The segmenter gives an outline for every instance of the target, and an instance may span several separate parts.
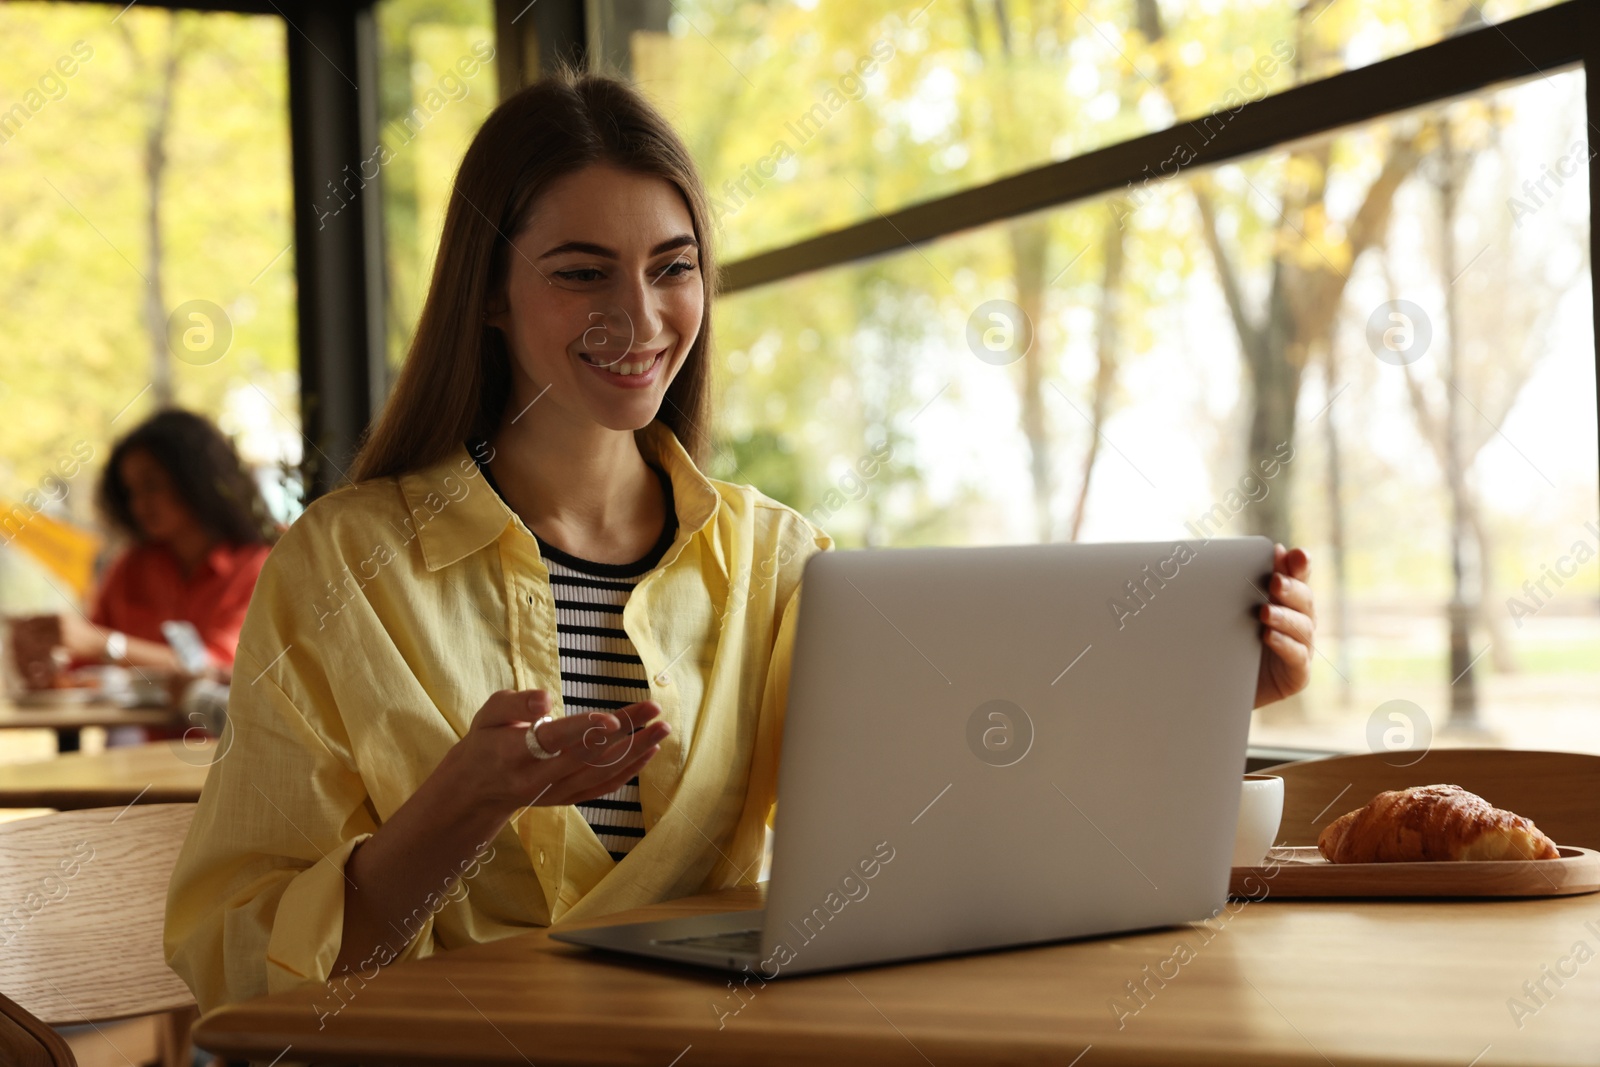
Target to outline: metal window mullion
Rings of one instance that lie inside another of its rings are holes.
[[[308,501],[342,482],[381,393],[383,366],[383,258],[379,174],[367,179],[362,164],[372,152],[377,122],[376,43],[369,2],[307,0],[281,9],[286,22],[294,207],[294,226],[304,483]],[[353,191],[345,184],[353,172],[359,178]],[[348,191],[355,203],[347,203],[337,190]]]

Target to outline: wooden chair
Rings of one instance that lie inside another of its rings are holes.
[[[196,1015],[191,992],[165,962],[162,942],[167,884],[196,806],[175,804],[76,810],[0,824],[0,993],[0,1063],[64,1067],[123,1067],[151,1063],[186,1067],[193,1055],[187,1032]],[[49,1028],[84,1025],[89,1028],[59,1034]]]
[[[1527,817],[1558,844],[1600,849],[1600,756],[1574,753],[1491,749],[1432,749],[1411,766],[1397,767],[1390,762],[1411,758],[1407,753],[1346,755],[1281,764],[1259,772],[1284,778],[1284,807],[1278,843],[1286,845],[1314,845],[1321,830],[1340,816],[1365,805],[1379,792],[1429,784],[1454,784],[1479,795],[1496,806]]]
[[[18,1067],[65,1067],[77,1063],[72,1051],[61,1036],[8,998],[0,995],[0,1055],[6,1064]]]

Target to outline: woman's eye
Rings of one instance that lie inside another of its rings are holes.
[[[587,282],[599,280],[601,273],[597,270],[586,268],[582,268],[565,271],[554,271],[555,276],[564,280],[576,282]]]
[[[674,262],[660,272],[659,277],[680,277],[696,270],[696,264],[687,260],[679,260]]]

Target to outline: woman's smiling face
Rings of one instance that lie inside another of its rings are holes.
[[[534,401],[557,406],[570,417],[615,430],[636,430],[655,419],[668,386],[683,366],[702,325],[704,291],[691,215],[676,187],[663,179],[600,164],[566,175],[543,192],[509,253],[507,289],[488,319],[507,336],[515,382],[512,406],[523,410]]]

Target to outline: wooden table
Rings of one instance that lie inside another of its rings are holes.
[[[181,718],[176,708],[130,708],[104,701],[62,704],[53,706],[21,706],[0,698],[0,729],[79,729],[87,727],[144,726],[170,727],[182,724]]]
[[[826,1064],[918,1067],[1003,1064],[1096,1067],[1105,1064],[1312,1065],[1593,1065],[1600,1061],[1600,955],[1579,965],[1572,954],[1579,941],[1600,954],[1600,894],[1579,897],[1467,902],[1234,902],[1238,912],[1213,923],[1072,943],[749,984],[735,993],[724,975],[668,965],[626,962],[552,941],[541,931],[394,966],[339,996],[319,985],[220,1009],[204,1019],[195,1034],[198,1045],[229,1056],[339,1063],[630,1064],[675,1067]],[[757,892],[745,890],[657,905],[621,916],[630,921],[760,905]],[[1561,987],[1544,975],[1568,971]]]
[[[187,742],[175,740],[107,750],[98,754],[69,753],[47,761],[0,766],[0,808],[45,807],[59,810],[125,805],[132,803],[196,803],[217,747],[214,741]]]

